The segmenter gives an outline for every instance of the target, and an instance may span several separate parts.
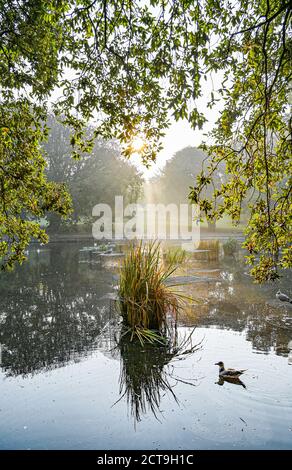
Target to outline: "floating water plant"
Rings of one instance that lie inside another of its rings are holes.
[[[125,328],[125,332],[131,334],[130,339],[138,338],[142,345],[146,340],[150,343],[158,342],[164,344],[167,340],[167,335],[171,329],[172,320],[176,320],[178,312],[182,305],[185,296],[178,292],[174,292],[171,285],[166,285],[166,280],[176,271],[176,266],[171,263],[165,268],[162,262],[160,244],[156,242],[152,242],[144,244],[141,242],[137,245],[132,245],[121,265],[120,274],[120,280],[118,292],[120,301],[120,309]]]

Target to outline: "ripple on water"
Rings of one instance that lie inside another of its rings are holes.
[[[288,363],[287,357],[279,356],[275,354],[256,354],[250,343],[246,341],[245,332],[239,333],[226,330],[205,329],[200,329],[200,335],[205,334],[204,346],[202,352],[202,359],[198,366],[205,372],[205,377],[201,391],[197,391],[202,395],[201,407],[206,409],[207,413],[212,413],[221,424],[215,433],[213,420],[213,431],[220,441],[219,434],[223,436],[229,433],[230,427],[244,425],[243,421],[237,422],[241,418],[249,425],[249,430],[254,429],[264,433],[266,439],[270,439],[278,434],[287,436],[292,425],[292,397],[291,393],[292,381],[292,370]],[[240,378],[247,388],[227,382],[220,386],[215,386],[217,375],[214,365],[218,360],[224,360],[226,367],[238,367],[248,369]],[[200,427],[205,429],[204,433],[207,433],[207,428],[202,422]],[[221,426],[225,429],[225,434],[219,430]],[[255,442],[263,438],[259,435]],[[207,424],[212,426],[212,420]]]

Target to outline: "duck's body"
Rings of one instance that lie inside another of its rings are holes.
[[[292,301],[287,295],[283,293],[279,290],[276,294],[277,299],[283,302],[287,302],[292,303]]]
[[[241,370],[232,369],[232,368],[225,369],[224,364],[222,361],[219,362],[214,365],[218,365],[219,367],[219,376],[223,378],[231,378],[236,379],[246,371],[246,370],[239,369]]]

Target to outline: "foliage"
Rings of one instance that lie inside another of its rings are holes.
[[[189,146],[175,153],[174,156],[167,161],[163,169],[160,177],[153,181],[156,187],[156,191],[159,195],[159,202],[169,203],[173,202],[178,203],[186,203],[188,199],[189,188],[192,186],[196,176],[200,173],[205,162],[209,159],[207,154],[201,150],[197,148]],[[220,173],[223,178],[224,168],[215,175],[218,179],[218,184],[216,181],[216,187],[221,181],[219,174]],[[208,197],[213,193],[208,190]]]
[[[150,242],[144,245],[140,242],[137,246],[132,245],[124,260],[120,270],[119,292],[121,312],[125,325],[131,334],[131,339],[137,336],[142,345],[145,339],[150,343],[159,342],[164,343],[168,327],[167,316],[170,315],[175,319],[181,305],[182,296],[172,290],[170,286],[165,285],[165,282],[171,275],[175,271],[176,267],[170,264],[165,270],[161,262],[160,245],[156,242]]]
[[[0,111],[0,189],[1,193],[0,204],[0,259],[2,263],[2,268],[11,268],[16,260],[21,264],[25,258],[25,250],[32,237],[44,244],[47,240],[47,234],[34,219],[43,217],[48,210],[53,211],[63,216],[70,210],[70,199],[63,183],[55,183],[48,181],[44,174],[46,164],[39,147],[39,143],[43,136],[43,132],[38,122],[35,118],[27,101],[23,100],[2,104]]]
[[[49,239],[35,219],[42,216],[47,211],[53,211],[64,216],[70,212],[70,199],[63,184],[48,182],[44,174],[45,162],[40,147],[46,136],[46,129],[42,124],[46,114],[46,98],[57,83],[60,70],[58,58],[62,42],[62,20],[65,2],[60,2],[57,9],[51,1],[6,1],[0,0],[0,180],[1,188],[0,211],[0,255],[2,268],[11,268],[16,261],[21,263],[25,258],[25,249],[33,237],[43,243]]]
[[[192,202],[200,202],[202,210],[210,220],[218,219],[225,213],[231,215],[236,223],[239,219],[242,202],[253,188],[257,198],[251,209],[251,216],[247,231],[246,246],[250,253],[249,261],[254,265],[252,272],[258,281],[277,278],[276,266],[287,267],[291,264],[291,254],[288,250],[289,214],[291,207],[291,170],[288,159],[291,146],[288,110],[288,95],[290,87],[290,73],[288,25],[291,14],[290,3],[284,0],[236,0],[171,1],[159,0],[134,1],[114,0],[34,0],[0,0],[0,95],[1,105],[14,102],[18,108],[25,98],[40,133],[40,123],[55,89],[59,87],[59,96],[53,109],[74,129],[71,138],[74,157],[92,149],[95,137],[110,138],[116,137],[124,146],[124,156],[132,153],[131,141],[135,135],[141,135],[147,140],[141,152],[142,159],[147,166],[154,160],[161,146],[160,139],[169,123],[170,114],[176,119],[187,119],[193,128],[201,128],[206,119],[198,105],[198,99],[202,93],[202,80],[219,71],[225,75],[219,89],[210,93],[208,106],[212,107],[222,96],[225,106],[207,149],[212,159],[208,169],[198,176],[197,183],[191,193]],[[217,189],[212,200],[204,195],[220,162],[224,162],[228,180]],[[17,237],[22,220],[19,214],[7,237]],[[2,124],[13,136],[17,130],[12,121]],[[90,119],[96,126],[92,136],[87,136],[86,127]],[[36,160],[36,169],[43,175],[44,168],[40,160]],[[27,239],[34,235],[31,227],[27,232]],[[22,157],[18,147],[15,162]],[[254,254],[262,254],[258,265]],[[41,106],[41,113],[36,110],[36,103]],[[40,142],[43,136],[39,134],[35,138]],[[68,212],[65,203],[61,212]],[[8,168],[13,179],[13,168]],[[22,185],[22,174],[18,182]]]
[[[202,209],[207,217],[212,220],[221,218],[225,214],[230,215],[235,223],[239,223],[243,201],[248,199],[252,191],[253,199],[249,204],[251,213],[245,233],[246,237],[244,246],[249,252],[248,261],[252,266],[251,273],[258,282],[276,279],[279,275],[276,268],[287,268],[292,266],[291,242],[291,120],[289,116],[289,95],[291,75],[291,57],[288,53],[292,42],[287,38],[287,33],[291,12],[286,2],[263,1],[247,4],[245,14],[239,17],[235,14],[233,20],[234,32],[222,38],[213,54],[213,60],[220,57],[225,69],[224,78],[220,92],[226,102],[215,129],[211,134],[212,144],[203,146],[212,158],[211,164],[198,175],[197,182],[190,195],[192,201],[199,201]],[[213,194],[212,198],[202,198],[202,192],[213,183],[213,176],[222,162],[224,162],[227,179]],[[238,2],[243,6],[245,2]]]
[[[120,151],[116,143],[112,141],[105,142],[101,139],[96,139],[90,154],[83,154],[78,160],[70,158],[71,150],[69,140],[70,132],[69,128],[59,123],[51,113],[47,122],[49,130],[49,137],[44,147],[47,164],[46,173],[50,181],[65,182],[71,195],[73,208],[72,219],[77,220],[88,218],[89,225],[93,207],[100,202],[109,204],[114,211],[115,195],[123,195],[126,203],[135,202],[141,193],[142,179],[137,170],[129,161],[121,157]],[[49,216],[53,231],[59,230],[60,218]],[[92,134],[92,128],[87,126],[87,135]]]
[[[175,153],[173,157],[168,160],[163,168],[160,176],[152,179],[149,184],[151,184],[151,193],[150,191],[151,202],[170,204],[168,203],[185,204],[188,200],[189,192],[193,185],[195,178],[201,173],[203,166],[211,162],[211,159],[207,153],[195,147],[188,146]],[[225,180],[224,169],[224,165],[221,163],[213,179],[213,183],[214,187],[208,187],[204,192],[204,197],[208,198],[212,196],[214,188],[219,188],[221,183]],[[210,228],[215,228],[215,221],[207,221]]]

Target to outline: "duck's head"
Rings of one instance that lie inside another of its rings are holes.
[[[221,368],[223,367],[224,369],[224,363],[221,361],[220,361],[217,363],[214,364],[217,365]]]
[[[277,292],[278,295],[282,293],[281,292],[279,289]]]

